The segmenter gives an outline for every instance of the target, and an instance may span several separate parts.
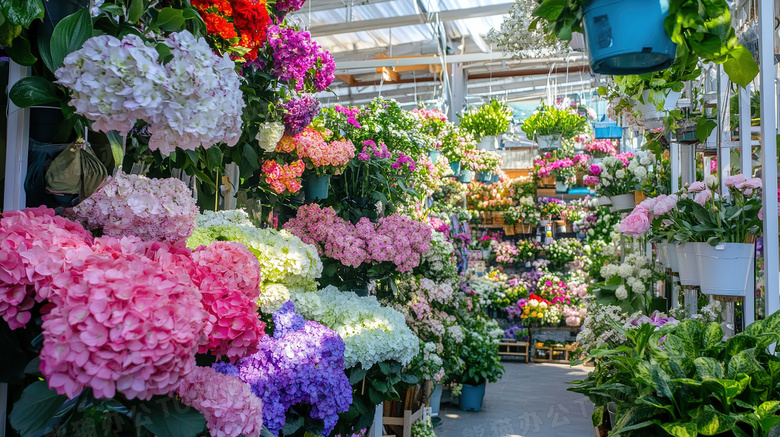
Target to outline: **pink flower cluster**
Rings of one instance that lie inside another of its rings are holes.
[[[95,229],[102,228],[104,235],[117,236],[133,235],[146,240],[157,240],[180,241],[190,236],[195,225],[195,220],[198,210],[190,189],[181,181],[175,178],[159,179],[152,179],[137,175],[120,172],[114,177],[109,177],[103,186],[73,209],[73,213],[77,219],[86,222],[88,228]]]
[[[358,107],[345,107],[338,104],[334,106],[335,111],[341,113],[347,117],[347,123],[359,129],[362,127],[356,118],[356,117],[362,113]]]
[[[193,370],[198,347],[210,330],[209,316],[202,306],[200,293],[185,274],[176,275],[143,254],[126,253],[144,245],[131,238],[120,240],[113,237],[101,237],[94,252],[90,247],[80,250],[78,263],[72,263],[70,268],[53,276],[51,285],[54,307],[43,319],[43,345],[40,368],[51,388],[72,398],[89,386],[97,398],[112,398],[118,390],[128,398],[150,399],[154,394],[165,394],[176,388],[183,377]],[[168,246],[156,244],[155,256],[176,263],[176,254],[166,254]]]
[[[232,437],[242,435],[246,437],[259,437],[262,430],[262,400],[252,392],[250,385],[242,381],[238,377],[223,374],[210,367],[196,367],[183,381],[176,391],[181,398],[183,403],[194,408],[203,414],[206,419],[211,436],[218,437]]]
[[[587,309],[574,306],[569,306],[567,305],[562,307],[562,314],[565,320],[567,326],[580,326],[582,323],[582,321],[587,314]]]
[[[200,346],[198,353],[209,352],[216,357],[227,356],[231,361],[257,353],[258,343],[263,336],[265,324],[259,320],[257,313],[259,296],[260,266],[258,260],[242,243],[217,241],[208,246],[201,246],[193,251],[192,256],[196,269],[192,279],[202,292],[202,301],[206,309],[212,316],[214,324],[207,343]]]
[[[379,263],[388,262],[393,263],[399,272],[407,272],[418,266],[422,255],[430,251],[431,228],[427,225],[396,214],[380,218],[376,224],[364,218],[354,225],[348,221],[341,219],[332,208],[322,208],[316,204],[310,204],[299,208],[297,216],[286,223],[285,228],[306,242],[317,247],[320,254],[337,260],[346,266],[356,268],[365,263]]]
[[[724,182],[726,186],[730,188],[732,187],[743,192],[747,196],[751,196],[755,190],[762,188],[762,182],[761,178],[752,178],[746,179],[743,174],[738,174],[736,175],[727,177]]]
[[[79,224],[55,215],[53,210],[43,207],[39,208],[5,212],[0,220],[0,314],[12,330],[24,327],[31,318],[31,310],[36,302],[40,302],[49,297],[49,285],[52,275],[68,269],[71,263],[78,260],[79,249],[90,246],[93,237]]]
[[[619,225],[619,231],[629,236],[638,237],[645,234],[651,227],[653,219],[660,217],[668,213],[677,206],[678,198],[676,194],[670,195],[661,195],[655,198],[648,198],[635,207],[631,214],[624,218]]]
[[[392,168],[397,169],[401,169],[405,163],[409,171],[414,171],[416,167],[415,160],[411,157],[406,155],[402,152],[400,152],[400,155],[396,162],[391,165]]]
[[[301,177],[305,169],[305,165],[303,161],[299,160],[289,164],[281,165],[274,161],[270,160],[264,162],[261,169],[265,175],[265,180],[276,193],[280,194],[286,191],[293,194],[301,190]]]
[[[600,139],[592,142],[586,145],[586,150],[594,154],[600,154],[613,156],[617,155],[617,151],[615,146],[610,139]]]
[[[362,151],[358,155],[358,159],[365,162],[370,161],[371,158],[374,157],[382,159],[388,159],[392,157],[385,144],[381,142],[378,147],[375,142],[371,140],[367,140],[362,143],[363,147]]]
[[[315,167],[331,166],[337,168],[337,170],[347,164],[355,155],[355,147],[351,141],[348,140],[344,141],[333,141],[324,147],[308,148],[299,149],[299,156],[305,157],[310,159]]]
[[[569,158],[565,158],[553,161],[548,161],[544,159],[535,160],[535,165],[539,168],[536,175],[540,178],[545,177],[558,170],[578,166],[584,166],[590,158],[590,155],[579,154]],[[549,152],[546,156],[549,158]]]
[[[421,290],[425,291],[429,300],[445,304],[451,302],[454,296],[454,291],[451,285],[447,282],[437,283],[430,279],[426,278],[421,278],[419,283]]]
[[[616,158],[623,162],[625,168],[629,165],[630,161],[630,159],[634,158],[634,153],[628,152],[624,153],[623,153],[616,155]]]
[[[437,119],[441,121],[447,121],[447,117],[441,110],[434,108],[432,109],[413,109],[412,112],[420,118],[423,119]]]

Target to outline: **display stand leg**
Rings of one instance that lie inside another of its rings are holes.
[[[367,437],[383,437],[383,417],[384,413],[383,408],[383,403],[379,403],[376,407],[374,420]]]
[[[684,302],[689,315],[692,317],[696,315],[698,311],[697,295],[697,291],[695,288],[691,288],[685,287]]]

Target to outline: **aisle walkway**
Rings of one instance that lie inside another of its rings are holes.
[[[488,385],[482,411],[478,413],[460,411],[455,405],[443,405],[440,414],[443,425],[434,429],[438,437],[594,437],[594,431],[591,421],[593,406],[587,398],[582,395],[566,391],[568,381],[585,378],[590,368],[578,366],[573,368],[562,364],[544,364],[504,362],[505,376],[497,383]]]

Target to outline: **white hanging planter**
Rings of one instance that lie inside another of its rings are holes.
[[[562,144],[560,135],[541,135],[536,137],[537,144],[540,150],[552,150],[561,148]]]
[[[696,250],[698,263],[701,293],[712,295],[737,296],[745,296],[750,285],[750,280],[755,253],[755,248],[753,244],[741,243],[721,243],[714,247],[705,243],[697,245]]]
[[[680,283],[684,286],[699,286],[700,284],[698,261],[696,253],[696,244],[708,244],[706,243],[700,243],[688,242],[677,246],[677,252],[679,268]]]
[[[664,102],[661,111],[658,110],[655,102],[649,102],[650,90],[646,90],[641,94],[645,103],[636,103],[635,108],[642,113],[642,119],[647,120],[656,120],[664,117],[665,113],[675,109],[682,93],[678,92],[670,91],[668,95],[664,98]]]
[[[498,149],[498,136],[494,136],[485,136],[478,144],[478,149],[483,150],[491,150],[493,151]]]
[[[617,212],[631,211],[635,206],[635,193],[631,193],[623,194],[615,196],[611,196],[610,198],[612,206],[612,211]]]

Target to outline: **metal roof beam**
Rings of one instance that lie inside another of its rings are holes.
[[[436,55],[430,56],[419,56],[388,58],[360,61],[345,61],[337,64],[336,73],[341,74],[350,70],[358,69],[375,68],[418,65],[441,64],[441,58]],[[505,58],[504,54],[497,52],[480,53],[446,56],[446,63],[453,63],[482,62],[487,61],[500,60]]]
[[[341,23],[318,25],[311,26],[309,30],[313,36],[324,36],[380,29],[393,28],[426,24],[432,21],[432,14],[427,17],[415,14],[411,15],[365,20],[354,21],[350,23]],[[440,22],[500,15],[506,14],[512,5],[512,3],[502,3],[492,5],[442,11],[438,13]]]

